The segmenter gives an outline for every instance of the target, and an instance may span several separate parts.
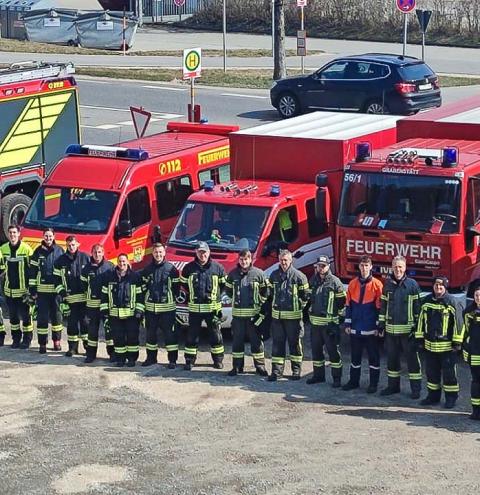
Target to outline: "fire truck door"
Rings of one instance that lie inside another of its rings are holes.
[[[147,187],[142,187],[135,190],[131,191],[125,199],[118,219],[116,233],[117,255],[122,253],[127,254],[130,262],[134,268],[146,264],[148,257],[146,257],[149,240],[149,231],[151,219],[151,204]]]

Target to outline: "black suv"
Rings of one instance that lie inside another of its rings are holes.
[[[420,110],[441,106],[441,96],[437,76],[427,64],[417,58],[390,54],[381,54],[371,53],[362,55],[338,58],[330,62],[312,74],[290,77],[276,81],[270,91],[271,102],[282,118],[293,117],[305,111],[317,109],[355,111],[379,114],[385,113],[400,114],[413,114]]]

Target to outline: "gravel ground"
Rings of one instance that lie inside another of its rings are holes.
[[[115,369],[106,361],[102,343],[101,358],[93,365],[83,365],[83,355],[68,359],[61,353],[38,354],[36,344],[27,352],[0,347],[0,452],[1,494],[91,494],[220,495],[389,494],[477,494],[480,487],[479,464],[480,425],[469,420],[469,371],[460,364],[461,398],[454,412],[438,408],[423,408],[409,398],[404,378],[404,393],[388,398],[366,395],[366,375],[359,391],[347,392],[332,389],[330,384],[310,385],[285,379],[272,384],[254,375],[251,358],[247,358],[247,374],[232,379],[226,375],[231,363],[228,353],[224,372],[212,369],[208,352],[201,352],[198,366],[190,374],[181,367],[168,371],[164,365],[147,368]],[[304,373],[312,372],[307,349]],[[167,362],[163,351],[160,361]]]

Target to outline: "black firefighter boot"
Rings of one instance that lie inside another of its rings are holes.
[[[72,357],[73,355],[78,353],[78,342],[68,342],[68,350],[65,354],[66,357]]]
[[[0,332],[0,347],[4,346],[5,336],[5,332]]]
[[[474,420],[480,421],[480,406],[474,405],[471,407],[473,408],[472,413],[469,417],[469,419]]]
[[[20,348],[20,345],[22,334],[20,330],[15,330],[17,331],[12,331],[12,341],[11,348],[16,349],[16,348]]]
[[[421,388],[421,380],[416,379],[414,380],[410,379],[411,394],[411,398],[415,400],[420,398]]]
[[[456,393],[448,393],[448,391],[445,395],[445,399],[444,408],[447,409],[453,409],[455,406],[458,398],[458,394]]]
[[[323,383],[326,381],[325,378],[325,367],[323,366],[319,366],[321,367],[314,366],[313,370],[313,374],[312,377],[308,378],[306,381],[307,384],[310,384]]]
[[[146,351],[147,355],[146,360],[140,365],[143,367],[147,367],[152,365],[157,364],[157,350],[146,349],[148,350]]]
[[[395,394],[400,393],[400,377],[388,377],[388,383],[387,387],[380,392],[381,397],[382,396],[387,396]]]
[[[367,394],[372,394],[377,392],[379,377],[380,372],[379,368],[375,368],[371,367],[369,369],[369,385],[367,389]]]
[[[115,363],[116,361],[116,359],[114,349],[114,345],[107,345],[106,347],[107,353],[109,357],[109,362],[111,363]]]
[[[96,358],[97,351],[97,347],[92,346],[88,345],[86,349],[86,356],[84,362],[88,364],[94,362]]]
[[[352,366],[350,368],[350,376],[349,381],[341,388],[346,391],[347,391],[359,388],[359,384],[361,371],[361,367],[360,366],[356,367]]]
[[[342,368],[331,368],[332,372],[333,383],[332,386],[334,388],[340,388],[341,386]]]
[[[427,396],[419,403],[424,406],[425,406],[437,404],[440,402],[441,394],[441,390],[428,390]]]
[[[33,332],[29,331],[31,332],[24,332],[23,335],[22,340],[20,344],[20,348],[23,349],[29,349],[32,341]]]

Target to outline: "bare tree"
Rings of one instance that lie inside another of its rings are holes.
[[[286,0],[274,0],[273,6],[274,8],[274,66],[273,79],[275,80],[286,77],[285,45],[285,13],[284,9]]]

